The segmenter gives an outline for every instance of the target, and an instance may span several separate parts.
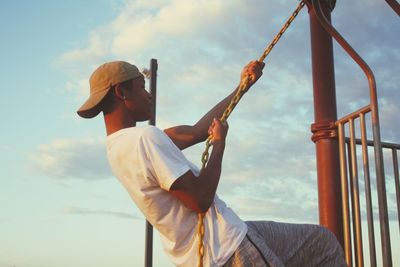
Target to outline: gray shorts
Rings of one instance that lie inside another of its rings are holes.
[[[347,266],[344,258],[343,251],[335,236],[326,228],[318,225],[304,224],[296,224],[280,223],[265,221],[247,221],[248,231],[246,238],[242,242],[231,258],[225,263],[224,267],[233,267],[246,266],[263,267],[267,266],[274,267],[279,267],[284,266],[291,267],[302,266],[342,267]]]
[[[244,239],[241,243],[235,252],[230,258],[223,266],[224,267],[244,266],[255,267],[264,267],[268,266],[266,262],[263,257],[259,251],[249,239],[246,235]]]

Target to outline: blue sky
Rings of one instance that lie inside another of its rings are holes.
[[[151,57],[159,61],[157,123],[162,128],[178,124],[191,124],[236,86],[242,65],[258,57],[296,6],[297,1],[182,1],[116,1],[25,1],[0,1],[1,16],[0,73],[3,129],[0,141],[2,169],[0,192],[0,266],[56,267],[71,266],[140,266],[143,262],[144,219],[116,179],[112,177],[105,158],[104,141],[105,133],[101,116],[91,121],[78,118],[75,112],[88,95],[88,76],[97,66],[108,60],[121,59],[135,63],[141,68],[148,66]],[[311,141],[310,125],[313,121],[312,86],[308,11],[304,9],[268,58],[264,75],[244,98],[230,118],[230,129],[224,164],[223,176],[218,193],[242,218],[314,223],[318,223],[314,145]],[[332,16],[335,26],[371,67],[377,79],[383,140],[400,143],[399,104],[400,30],[398,17],[384,1],[363,0],[352,2],[339,0]],[[367,82],[363,74],[335,44],[335,63],[338,115],[342,116],[368,103]],[[399,233],[394,203],[393,173],[389,163],[387,169],[393,248],[400,249]],[[155,266],[170,266],[155,234]],[[199,164],[203,145],[185,151],[188,157]]]

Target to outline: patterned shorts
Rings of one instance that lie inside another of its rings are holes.
[[[246,235],[244,239],[241,243],[235,252],[231,257],[223,266],[224,267],[248,266],[251,267],[264,267],[268,266],[263,258],[263,257],[258,250],[254,245],[248,238]]]
[[[324,227],[318,225],[304,224],[295,224],[281,223],[262,221],[247,221],[248,233],[238,248],[228,261],[222,266],[227,267],[301,267],[305,266],[310,267],[342,267],[346,266],[342,249],[335,237],[329,230]]]

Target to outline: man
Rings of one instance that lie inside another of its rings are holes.
[[[314,225],[302,225],[282,224],[271,222],[243,222],[216,194],[221,172],[221,168],[228,128],[226,123],[222,124],[218,119],[235,95],[234,91],[214,107],[194,125],[181,125],[162,131],[152,126],[136,127],[137,122],[148,120],[152,117],[152,97],[145,89],[145,79],[135,66],[121,60],[104,64],[94,71],[90,79],[90,97],[77,112],[83,118],[91,118],[103,112],[107,136],[107,155],[114,174],[127,190],[131,197],[150,223],[159,231],[165,252],[176,266],[197,266],[198,237],[196,233],[197,213],[206,211],[204,219],[205,232],[203,241],[205,245],[204,266],[345,266],[341,250],[334,236],[327,229]],[[201,174],[197,167],[186,159],[181,150],[205,140],[211,134],[212,151],[207,165]],[[241,75],[241,80],[248,79],[248,87],[252,86],[262,74],[264,63],[253,61],[244,68]]]

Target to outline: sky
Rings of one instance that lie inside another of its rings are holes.
[[[75,112],[85,100],[89,91],[88,78],[95,68],[106,61],[123,60],[136,64],[140,68],[148,68],[151,57],[158,60],[157,125],[161,128],[182,124],[193,124],[214,105],[238,85],[241,68],[250,61],[258,58],[297,5],[297,1],[246,0],[240,1],[173,0],[133,1],[111,0],[59,1],[12,1],[0,0],[0,35],[1,110],[3,125],[1,133],[0,222],[0,267],[141,266],[144,260],[144,218],[124,189],[112,175],[107,163],[104,144],[105,132],[102,117],[87,121],[78,117]],[[229,131],[218,195],[245,220],[271,220],[296,223],[318,223],[318,206],[315,147],[311,139],[310,126],[314,119],[313,110],[309,18],[305,7],[266,60],[264,75],[243,98],[229,119]],[[375,75],[378,91],[382,141],[400,143],[399,104],[400,35],[399,18],[384,1],[364,0],[360,1],[338,1],[332,15],[333,24],[370,66]],[[337,104],[339,118],[368,104],[368,83],[363,73],[338,45],[334,44]],[[386,150],[385,156],[392,249],[399,252],[400,240],[392,166]],[[158,234],[154,234],[154,266],[172,266],[162,251]],[[184,151],[188,158],[199,165],[203,143]],[[399,255],[394,255],[394,266],[400,265]],[[364,193],[364,183],[360,180],[360,190]],[[379,232],[377,222],[374,231]],[[373,179],[372,188],[377,188]]]

